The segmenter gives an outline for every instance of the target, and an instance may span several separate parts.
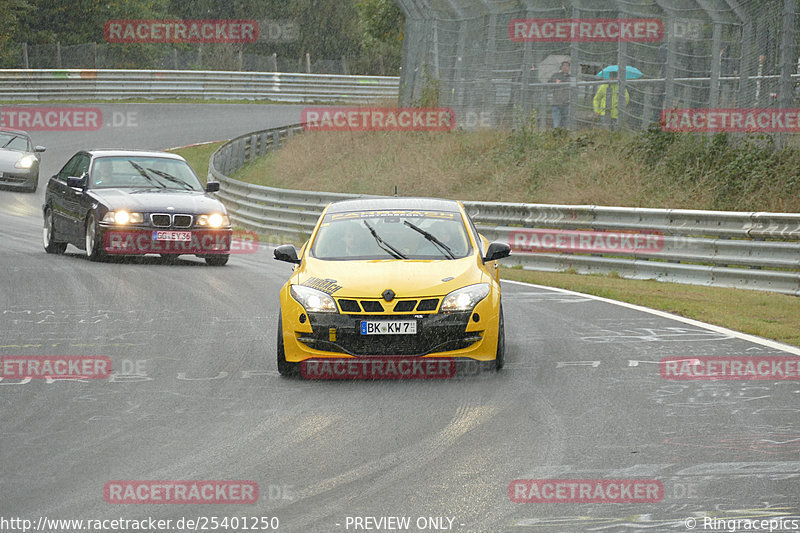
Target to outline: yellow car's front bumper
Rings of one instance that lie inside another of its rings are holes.
[[[285,358],[288,363],[297,363],[314,358],[350,358],[380,356],[421,357],[428,358],[467,358],[479,361],[493,361],[496,357],[499,332],[499,291],[493,290],[469,312],[440,313],[436,311],[420,313],[411,312],[403,313],[308,313],[291,295],[288,283],[281,292],[282,333]],[[381,321],[402,320],[415,320],[418,333],[407,335],[362,335],[360,325],[363,320]]]

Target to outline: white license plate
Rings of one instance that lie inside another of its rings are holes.
[[[417,323],[413,320],[400,320],[396,321],[361,321],[360,325],[361,335],[391,335],[416,334]]]
[[[169,231],[153,231],[152,239],[155,241],[178,241],[187,242],[191,241],[191,232]]]

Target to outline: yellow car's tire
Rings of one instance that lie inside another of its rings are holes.
[[[504,365],[505,353],[505,345],[504,324],[503,309],[501,303],[499,311],[498,341],[497,346],[497,351],[495,363],[495,369],[498,371],[502,369]]]
[[[277,332],[277,342],[276,346],[277,358],[277,368],[281,376],[290,377],[298,375],[299,367],[299,363],[291,363],[286,361],[283,337],[282,322],[282,316],[279,309]]]

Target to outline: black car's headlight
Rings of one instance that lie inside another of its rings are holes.
[[[123,210],[119,210],[117,211],[110,211],[106,213],[102,220],[105,223],[112,223],[120,225],[133,224],[138,224],[143,222],[144,218],[142,213],[134,212],[130,212]]]
[[[220,213],[214,213],[212,214],[207,214],[201,215],[197,218],[196,225],[201,226],[206,226],[210,227],[217,228],[230,225],[230,221],[228,216]]]
[[[481,283],[464,287],[448,294],[443,300],[441,306],[441,312],[470,311],[483,299],[490,293],[490,287],[488,283]]]
[[[334,313],[338,311],[335,301],[330,295],[316,289],[299,285],[292,285],[290,290],[293,298],[300,303],[307,312],[313,312]]]

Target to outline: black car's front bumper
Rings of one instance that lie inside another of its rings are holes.
[[[230,228],[209,229],[136,227],[128,227],[106,224],[100,224],[98,228],[98,238],[102,239],[104,253],[108,254],[131,255],[156,254],[172,254],[177,255],[184,254],[207,255],[230,253],[231,248],[232,232]],[[191,233],[190,241],[155,240],[155,234],[160,231]]]

